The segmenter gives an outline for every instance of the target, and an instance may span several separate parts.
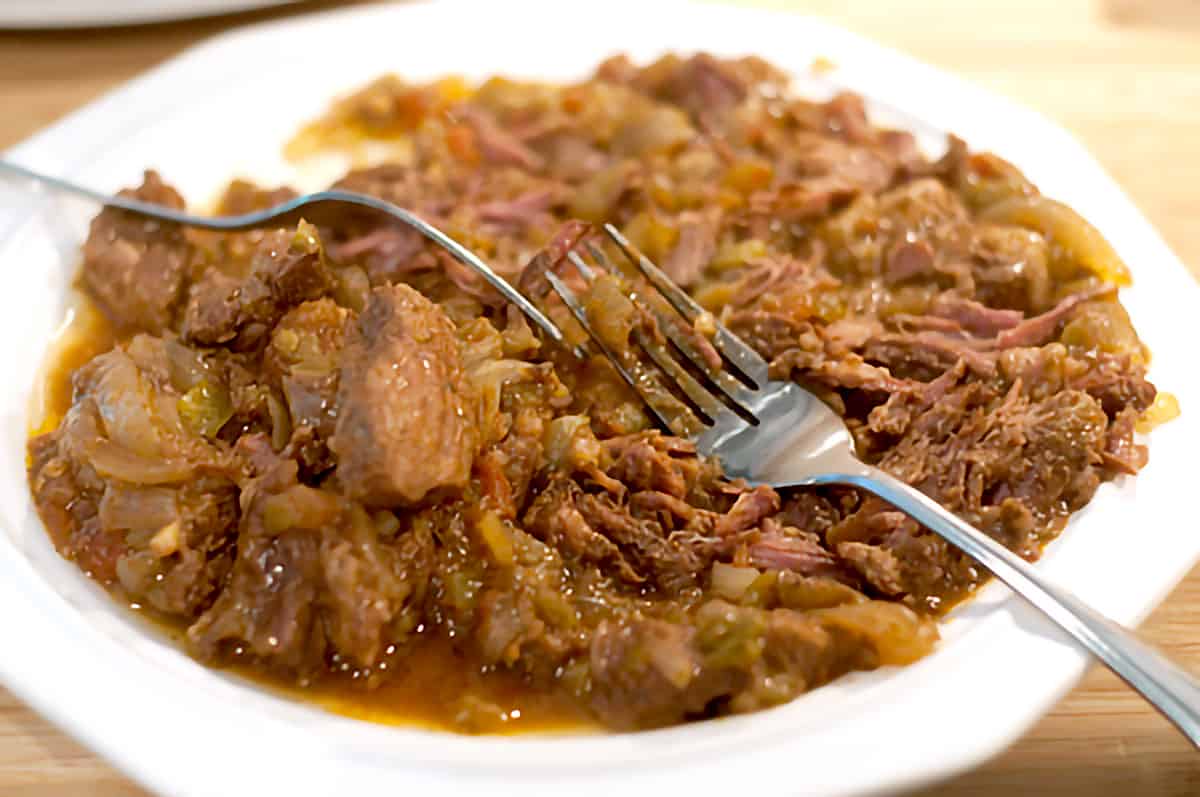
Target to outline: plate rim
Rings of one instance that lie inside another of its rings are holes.
[[[145,4],[130,8],[117,8],[113,2],[97,2],[89,9],[80,8],[77,12],[42,0],[27,0],[20,5],[0,4],[0,30],[23,31],[75,30],[85,28],[106,28],[149,25],[186,20],[197,20],[276,7],[298,2],[298,0],[175,0],[171,6],[156,4]]]

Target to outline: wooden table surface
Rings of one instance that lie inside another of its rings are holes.
[[[756,4],[797,9],[829,19],[1019,100],[1065,125],[1091,149],[1198,275],[1200,266],[1200,0],[857,0],[757,0]],[[1200,794],[1200,760],[1174,730],[1106,671],[1094,668],[1080,686],[1006,753],[976,771],[926,793],[943,797],[1031,794],[1162,797]],[[199,40],[236,26],[350,3],[317,2],[287,10],[141,28],[63,32],[0,32],[0,149],[15,143],[58,117]],[[128,797],[145,793],[0,689],[0,796],[21,797],[64,795]],[[1143,627],[1148,636],[1180,660],[1200,672],[1200,568],[1196,569]]]

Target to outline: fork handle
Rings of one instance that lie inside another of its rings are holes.
[[[879,469],[856,463],[850,472],[807,479],[807,484],[836,483],[859,487],[888,502],[969,555],[1066,632],[1141,695],[1178,728],[1196,747],[1200,749],[1200,681],[1132,631],[1116,623],[1090,607],[1068,591],[1046,579],[1030,564],[984,533],[961,519],[917,489]]]

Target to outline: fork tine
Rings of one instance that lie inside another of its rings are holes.
[[[567,258],[575,267],[588,283],[595,279],[595,272],[578,253],[573,250],[567,253]]]
[[[673,357],[660,345],[656,345],[645,339],[645,335],[639,332],[637,342],[666,377],[673,382],[687,397],[703,416],[702,420],[709,425],[714,424],[720,415],[731,412],[722,402],[705,388]]]
[[[547,271],[545,275],[552,288],[561,299],[594,343],[614,367],[624,382],[639,396],[654,420],[662,429],[677,436],[686,437],[691,430],[679,422],[674,423],[652,402],[642,384],[644,377],[639,378],[630,372],[622,363],[619,357],[595,331],[588,319],[585,310],[572,290],[553,272]]]
[[[747,417],[753,417],[753,412],[749,407],[754,397],[752,392],[736,378],[721,368],[714,369],[696,349],[694,345],[678,332],[662,314],[652,308],[648,308],[658,321],[664,336],[673,346],[704,378],[711,388],[723,396],[725,401],[736,412]]]
[[[592,257],[599,265],[607,270],[611,271],[612,267],[606,255],[601,248],[594,243],[594,241],[589,240],[584,242],[584,246]]]
[[[753,418],[753,413],[748,407],[754,397],[744,385],[723,369],[713,367],[677,329],[675,324],[656,306],[643,300],[627,283],[621,274],[614,271],[601,250],[589,241],[585,244],[594,260],[607,270],[625,296],[654,317],[661,332],[674,347],[707,381],[709,388],[716,390],[730,408],[744,417]],[[675,380],[689,397],[711,417],[709,397],[711,390],[703,387],[683,369],[679,369],[674,357],[660,347],[640,338],[638,342],[660,368]],[[589,283],[596,277],[595,272],[577,252],[570,252],[568,258]],[[691,380],[685,385],[679,375],[680,371]],[[698,393],[703,392],[704,399],[692,395],[693,390]],[[671,364],[664,366],[663,359]]]
[[[604,224],[604,230],[639,271],[664,297],[687,322],[693,323],[707,311],[699,305],[635,247],[612,224]],[[718,322],[714,322],[716,327],[712,340],[714,346],[727,360],[753,382],[755,388],[761,388],[768,380],[768,363],[752,348]]]
[[[751,422],[757,422],[752,412],[745,404],[752,398],[740,383],[723,371],[713,372],[676,329],[674,324],[657,308],[646,303],[627,284],[622,275],[613,271],[611,265],[600,250],[589,242],[585,244],[594,260],[607,270],[610,279],[615,280],[618,288],[630,301],[656,319],[659,329],[681,354],[698,369],[711,386],[724,396],[724,401],[698,380],[660,343],[640,328],[633,329],[634,341],[649,357],[663,375],[688,399],[694,412],[706,423],[712,424],[730,409]],[[596,278],[596,271],[576,252],[572,251],[566,256],[590,285]]]

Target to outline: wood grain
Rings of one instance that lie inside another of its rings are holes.
[[[1062,123],[1087,145],[1151,219],[1179,255],[1200,275],[1200,3],[1194,0],[913,0],[772,2],[760,0],[755,5],[782,7],[819,15],[1011,97]],[[1200,761],[1173,729],[1106,671],[1093,670],[1078,688],[1010,750],[974,772],[925,792],[938,797],[1005,796],[1015,793],[1069,795],[1171,797],[1200,794]],[[293,9],[158,26],[101,31],[0,33],[0,147],[7,147],[82,104],[205,37],[247,23],[347,4],[307,3]],[[0,794],[15,797],[46,797],[81,794],[103,797],[132,797],[145,793],[0,690]],[[1200,572],[1197,568],[1144,625],[1145,633],[1174,656],[1200,672]]]

